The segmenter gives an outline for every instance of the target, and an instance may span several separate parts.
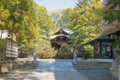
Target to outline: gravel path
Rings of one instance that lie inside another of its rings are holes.
[[[86,77],[89,79],[87,80],[119,80],[113,77],[112,76],[109,71],[110,70],[77,70]]]
[[[17,70],[13,72],[11,72],[7,74],[3,74],[1,75],[0,73],[0,80],[31,80],[31,79],[28,78],[35,78],[33,79],[32,80],[46,80],[46,75],[48,77],[47,80],[50,78],[50,80],[84,80],[86,79],[79,79],[83,77],[89,78],[87,79],[89,80],[119,80],[111,76],[110,72],[108,71],[110,70],[78,70],[76,71],[72,66],[72,64],[70,60],[55,60],[51,59],[53,60],[41,60],[39,63],[38,67],[35,71],[30,69],[33,69],[28,65],[27,67],[22,70],[18,70],[17,72]],[[40,79],[37,79],[37,77],[40,77]],[[42,78],[44,78],[45,76],[45,79]],[[65,76],[65,79],[64,78]],[[77,78],[78,77],[80,78]],[[64,79],[61,79],[62,78]]]
[[[74,68],[71,60],[63,59],[41,59],[38,64],[38,66],[34,72],[32,72],[32,74],[27,76],[24,80],[89,80],[81,74],[76,70]]]
[[[28,64],[18,65],[16,70],[8,72],[7,74],[2,74],[1,72],[0,76],[0,80],[23,80],[25,78],[27,78],[25,77],[29,75],[35,70],[33,69],[37,66],[35,65],[36,66],[31,66],[31,64],[30,63],[26,63]]]

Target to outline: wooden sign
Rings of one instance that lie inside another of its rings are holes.
[[[6,57],[12,57],[17,58],[18,56],[18,52],[17,43],[14,41],[10,39],[7,39],[6,44]]]

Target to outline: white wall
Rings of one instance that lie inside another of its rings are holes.
[[[0,29],[0,38],[7,38],[8,36],[8,31],[7,30],[3,30],[1,31]],[[2,35],[1,36],[1,34],[2,34]]]

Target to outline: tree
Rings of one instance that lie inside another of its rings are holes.
[[[36,16],[34,12],[34,8],[33,4],[34,4],[33,0],[1,0],[0,3],[1,7],[0,8],[0,29],[4,30],[8,30],[10,37],[13,38],[13,35],[16,35],[17,40],[19,49],[24,50],[24,49],[27,50],[32,50],[34,49],[34,45],[36,42],[37,39],[38,41],[39,31],[38,26],[36,24]]]
[[[119,16],[120,12],[120,8],[119,10],[120,6],[120,1],[118,0],[108,0],[108,4],[107,5],[113,4],[116,5],[117,8],[116,9],[112,8],[107,11],[104,16],[105,21],[106,20],[110,20],[108,21],[111,22],[114,20],[118,20],[120,23],[120,14]],[[111,17],[111,15],[112,15],[112,16]]]
[[[120,14],[120,0],[108,0],[108,4],[107,5],[109,6],[110,4],[114,4],[115,5],[114,8],[111,8],[107,10],[107,12],[104,14],[104,19],[107,20],[110,22],[108,23],[109,25],[117,26],[117,27],[120,27],[120,15],[119,14]],[[114,42],[113,45],[115,47],[116,45],[120,45],[120,37],[118,36],[118,38]],[[117,24],[114,24],[115,25],[111,24],[115,19],[118,22]],[[111,15],[113,15],[111,16]],[[115,9],[114,9],[115,8]]]
[[[39,27],[40,31],[42,35],[50,35],[54,33],[55,29],[54,23],[52,21],[51,17],[49,16],[47,11],[45,7],[37,5],[38,4],[34,4],[35,8],[35,13],[37,16],[36,15],[37,19],[37,24]]]
[[[4,6],[0,6],[0,31],[1,35],[0,35],[2,39],[2,35],[3,31],[5,28],[7,21],[7,20],[9,16],[9,10],[8,9],[4,9]]]
[[[47,11],[45,7],[41,6],[39,6],[39,5],[35,3],[34,5],[35,9],[36,19],[37,19],[36,23],[39,29],[40,34],[39,35],[39,42],[37,43],[37,47],[36,48],[39,54],[42,52],[44,52],[51,51],[52,53],[51,42],[50,44],[49,38],[55,31],[55,26],[53,22],[52,23],[52,18],[49,16]]]
[[[102,25],[101,20],[102,22],[102,10],[101,6],[102,8],[101,1],[99,0],[90,0],[92,1],[86,0],[79,0],[76,8],[75,9],[76,13],[75,14],[77,15],[74,21],[73,22],[75,27],[72,29],[76,32],[72,35],[77,37],[74,39],[77,39],[72,41],[75,43],[73,43],[75,47],[80,49],[81,47],[83,50],[83,52],[87,53],[91,53],[91,54],[94,52],[91,52],[92,48],[91,49],[87,49],[91,47],[84,47],[89,45],[85,45],[85,44],[94,39],[100,35],[101,30],[100,30]]]
[[[46,8],[42,6],[37,5],[33,0],[1,0],[0,3],[0,28],[1,32],[3,30],[8,30],[10,36],[12,39],[15,34],[18,44],[19,50],[23,52],[30,53],[28,52],[32,53],[33,52],[35,48],[35,44],[38,44],[40,41],[41,43],[43,42],[39,40],[41,39],[41,38],[47,41],[48,41],[49,36],[52,34],[55,29],[53,28],[55,28],[51,18],[48,15]],[[45,44],[47,45],[46,42]]]
[[[59,22],[60,22],[67,27],[73,31],[73,33],[74,34],[70,35],[70,40],[71,38],[70,43],[72,47],[74,47],[80,51],[77,52],[80,52],[89,53],[92,49],[93,48],[89,49],[87,49],[91,47],[87,47],[89,46],[85,44],[87,43],[100,35],[102,23],[101,24],[102,18],[102,7],[101,0],[78,0],[78,2],[75,8],[71,8],[65,9],[62,11],[62,15]]]

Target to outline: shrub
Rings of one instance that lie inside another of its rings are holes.
[[[63,44],[59,50],[58,51],[56,55],[56,58],[64,59],[65,58],[70,58],[68,59],[72,58],[73,53],[72,55],[71,50],[71,49],[69,45],[67,44]]]
[[[89,58],[93,58],[94,56],[93,50],[92,46],[88,45],[86,45],[85,47],[84,45],[85,51],[85,57]]]
[[[44,51],[38,52],[38,58],[47,59],[51,58],[55,58],[56,54],[56,51],[52,50],[50,51]]]
[[[85,46],[77,46],[77,48],[76,48],[78,52],[77,53],[78,57],[82,57],[86,59],[89,58],[93,58],[94,57],[93,50],[92,46],[88,45],[83,45]]]

